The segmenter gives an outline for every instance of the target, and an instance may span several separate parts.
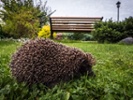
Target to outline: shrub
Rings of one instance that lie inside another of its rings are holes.
[[[37,16],[34,16],[37,14],[37,10],[35,9],[29,9],[28,7],[28,9],[23,7],[22,9],[21,7],[18,13],[15,12],[11,14],[11,19],[13,20],[7,19],[3,21],[7,24],[3,25],[3,30],[7,35],[8,33],[10,37],[11,36],[14,38],[33,38],[37,36],[37,32],[39,29],[39,18],[38,20]]]
[[[126,36],[130,36],[133,37],[133,17],[128,17],[130,18],[126,18],[124,22],[124,31],[125,29],[124,34],[126,34]]]
[[[0,26],[0,38],[3,38],[4,37],[1,25]]]
[[[0,39],[12,37],[11,36],[10,34],[6,34],[3,30],[2,26],[0,24]]]
[[[89,33],[86,33],[77,32],[73,33],[67,33],[63,34],[63,38],[65,39],[74,40],[78,40],[87,41],[94,40],[93,35]]]
[[[72,39],[75,40],[82,40],[84,36],[84,34],[80,32],[76,32],[72,34]]]
[[[97,41],[101,43],[107,42],[111,43],[109,42],[113,43],[119,41],[119,40],[121,33],[117,31],[112,29],[113,28],[109,28],[106,26],[101,27],[103,28],[99,28],[94,32],[94,36]]]
[[[0,8],[3,8],[1,9],[0,10],[0,16],[3,21],[6,24],[2,26],[3,28],[4,33],[5,33],[9,36],[13,37],[14,38],[33,38],[37,37],[37,33],[42,25],[45,25],[48,21],[48,17],[53,13],[49,7],[46,6],[47,2],[46,0],[43,4],[41,0],[37,3],[35,3],[35,0],[1,0],[0,3]]]
[[[83,39],[81,40],[86,41],[94,40],[93,39],[93,35],[88,33],[85,33]]]
[[[46,38],[50,38],[50,35],[51,31],[50,30],[50,26],[48,25],[44,25],[40,31],[39,30],[38,37]],[[56,38],[56,33],[54,31],[53,37]]]
[[[128,37],[129,36],[133,36],[133,18],[131,17],[130,17],[121,22],[114,22],[110,19],[109,21],[101,22],[96,23],[94,27],[95,27],[95,30],[92,32],[95,39],[99,42],[105,43],[103,42],[115,43],[119,41],[124,38]]]
[[[63,40],[61,39],[68,40],[78,40],[87,41],[94,40],[93,35],[89,33],[85,33],[77,32],[73,33],[69,32],[64,32],[66,33],[57,33],[56,35],[56,39],[59,40]]]

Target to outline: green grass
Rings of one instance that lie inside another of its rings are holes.
[[[35,84],[33,87],[29,88],[24,84],[17,83],[12,77],[10,72],[9,65],[10,59],[13,52],[15,52],[16,48],[20,46],[20,43],[15,42],[11,41],[0,41],[0,100],[129,100],[133,99],[133,49],[133,45],[129,45],[109,44],[99,44],[95,42],[82,42],[78,41],[78,42],[74,41],[70,42],[64,42],[65,45],[76,47],[81,49],[86,52],[92,53],[96,59],[97,60],[97,64],[93,67],[94,72],[95,72],[96,76],[95,78],[91,78],[86,76],[82,76],[81,78],[74,80],[69,81],[71,82],[66,83],[62,83],[59,85],[51,89],[49,89],[42,85],[36,86]]]

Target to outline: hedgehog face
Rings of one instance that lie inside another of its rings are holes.
[[[81,74],[87,74],[89,76],[95,76],[94,72],[92,70],[92,66],[95,65],[95,60],[92,56],[91,54],[84,54],[86,55],[85,59],[82,63],[79,70]]]

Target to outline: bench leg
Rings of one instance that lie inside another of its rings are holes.
[[[53,39],[53,31],[51,31],[50,38]]]

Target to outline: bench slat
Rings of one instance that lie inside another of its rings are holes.
[[[70,21],[72,22],[69,21],[65,21],[63,22],[58,21],[59,22],[52,22],[52,26],[54,24],[94,24],[96,22],[91,21],[93,22],[88,21],[90,22],[86,21],[82,22],[84,21],[81,22],[76,21],[78,22],[74,21],[76,22],[72,21],[74,22]]]
[[[71,29],[75,28],[76,29],[80,28],[81,29],[91,29],[89,28],[93,29],[93,25],[53,25],[52,28],[53,30],[56,29],[54,30],[64,28]]]
[[[102,21],[103,17],[51,17],[49,18],[56,19],[101,19]]]
[[[68,31],[72,32],[70,31],[77,32],[75,31],[79,32],[77,31],[84,32],[90,32],[95,29],[69,29],[63,28],[65,29],[57,29],[52,31],[59,32],[70,32]]]
[[[52,21],[100,21],[102,19],[52,19]]]
[[[77,31],[82,32],[90,32],[95,29],[58,29],[56,30],[52,30],[55,32],[79,32]]]

